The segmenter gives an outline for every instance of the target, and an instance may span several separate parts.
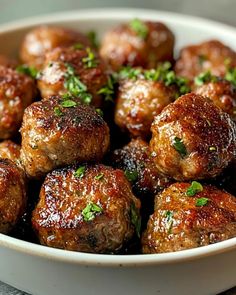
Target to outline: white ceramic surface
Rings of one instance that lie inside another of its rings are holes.
[[[0,234],[0,280],[35,295],[118,295],[122,294],[149,295],[161,294],[166,295],[213,295],[236,285],[236,238],[231,239],[220,243],[200,248],[178,252],[153,255],[134,255],[122,256],[100,255],[72,252],[49,248],[25,242]],[[186,44],[193,43],[212,38],[218,38],[236,49],[236,29],[223,25],[197,18],[174,14],[144,10],[126,9],[103,10],[72,12],[31,19],[0,26],[0,53],[11,55],[16,54],[22,36],[32,27],[41,23],[50,23],[75,28],[84,31],[95,29],[101,36],[105,30],[118,23],[127,21],[134,17],[153,20],[161,20],[168,24],[177,36],[177,49]]]

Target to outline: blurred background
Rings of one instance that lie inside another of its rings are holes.
[[[235,10],[236,12],[236,0],[162,0],[86,0],[42,0],[38,1],[32,0],[0,0],[0,23],[8,22],[14,20],[26,17],[48,13],[53,12],[78,9],[89,8],[116,7],[127,7],[144,8],[164,10],[200,16],[224,22],[229,24],[236,25]]]

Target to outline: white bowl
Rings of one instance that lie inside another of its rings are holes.
[[[236,238],[200,248],[165,254],[114,256],[72,252],[50,248],[22,241],[0,234],[0,280],[35,295],[118,295],[122,294],[149,295],[159,294],[170,295],[204,295],[214,294],[230,288],[236,285]],[[177,49],[184,45],[216,37],[236,49],[236,29],[228,26],[198,18],[175,14],[144,10],[128,9],[104,9],[100,10],[71,12],[35,18],[0,26],[0,51],[12,56],[16,53],[23,35],[34,26],[44,23],[59,25],[73,28],[83,31],[94,29],[101,35],[113,26],[119,23],[128,21],[135,17],[143,19],[158,20],[165,22],[175,33],[177,40]]]

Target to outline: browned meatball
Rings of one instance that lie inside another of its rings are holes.
[[[100,50],[100,54],[105,61],[110,65],[113,70],[117,70],[126,65],[135,66],[140,66],[146,68],[151,68],[156,66],[158,62],[168,60],[172,61],[174,44],[175,39],[173,34],[168,27],[161,23],[157,22],[143,21],[135,19],[128,24],[119,25],[119,26],[107,32],[103,39]]]
[[[196,45],[191,45],[186,47],[181,50],[180,55],[177,61],[175,66],[175,70],[178,75],[192,79],[196,76],[205,71],[210,70],[214,75],[223,77],[225,74],[227,69],[226,64],[233,67],[236,66],[236,53],[230,48],[220,42],[216,40],[212,40]]]
[[[165,108],[159,116],[156,116],[152,127],[152,138],[150,144],[153,158],[158,168],[161,172],[170,176],[177,180],[200,179],[213,177],[219,174],[228,164],[234,157],[236,150],[236,131],[234,122],[231,120],[228,114],[223,112],[208,99],[194,93],[190,93],[181,97]]]
[[[126,79],[120,82],[116,106],[115,113],[115,121],[118,126],[123,130],[128,131],[132,137],[136,137],[140,136],[143,138],[149,138],[151,133],[150,128],[155,116],[161,112],[163,108],[175,99],[177,91],[174,86],[166,86],[164,82],[147,80],[140,78],[136,79],[138,80]]]
[[[40,69],[43,65],[46,53],[53,49],[57,47],[65,46],[69,46],[77,43],[88,46],[90,45],[89,39],[86,36],[79,32],[72,30],[59,27],[49,26],[43,25],[45,26],[40,26],[33,29],[26,34],[21,45],[20,53],[20,57],[23,62],[30,65]]]
[[[9,58],[4,55],[1,55],[0,53],[0,65],[3,66],[11,68],[15,68],[17,66],[17,62],[13,59]]]
[[[215,80],[217,81],[208,82],[204,83],[201,85],[195,87],[194,92],[197,94],[210,98],[214,103],[216,105],[222,109],[223,111],[228,113],[234,121],[236,118],[236,88],[229,82],[225,80]]]
[[[69,93],[70,95],[81,96],[81,100],[86,103],[90,103],[96,106],[101,106],[102,102],[102,96],[98,93],[100,89],[106,85],[107,81],[107,76],[105,72],[105,67],[102,61],[95,52],[94,52],[89,48],[81,48],[70,47],[66,48],[57,48],[48,53],[40,76],[38,82],[38,86],[43,98],[51,97],[49,96],[54,95]],[[91,96],[88,101],[88,95]],[[85,92],[87,95],[83,96]]]
[[[130,185],[121,170],[117,170],[103,165],[97,165],[93,166],[81,166],[77,169],[69,168],[54,171],[47,176],[41,189],[39,202],[33,213],[32,222],[33,226],[37,233],[41,243],[48,246],[70,250],[86,252],[101,253],[113,253],[118,251],[135,233],[135,229],[139,231],[139,216],[140,202],[136,199],[132,193]]]
[[[63,99],[59,97],[51,97],[50,99],[37,102],[29,106],[25,111],[23,119],[23,124],[21,130],[22,139],[21,160],[29,177],[40,177],[58,167],[68,165],[74,162],[93,161],[99,161],[103,156],[107,150],[109,145],[109,129],[106,123],[100,115],[92,108],[86,105],[81,105],[77,99]]]
[[[24,175],[21,169],[16,166],[13,162],[7,159],[0,159],[0,233],[8,233],[12,229],[23,213],[26,205],[26,193],[25,180]]]
[[[31,104],[33,99],[36,94],[36,88],[34,82],[31,78],[12,69],[0,65],[0,139],[6,139],[11,137],[15,135],[19,129],[21,124],[24,110],[27,106]]]
[[[135,194],[140,197],[146,196],[150,198],[155,195],[164,188],[170,184],[170,179],[167,177],[161,175],[157,169],[151,156],[149,146],[146,142],[139,138],[135,139],[132,139],[130,143],[123,147],[112,152],[110,159],[111,165],[124,171],[128,179],[131,183]]]
[[[177,251],[199,247],[219,242],[236,236],[236,198],[228,193],[220,190],[212,186],[204,186],[202,191],[197,193],[193,196],[189,196],[189,188],[193,186],[188,183],[175,183],[161,193],[156,198],[155,209],[154,214],[150,216],[147,229],[144,233],[142,239],[142,249],[143,253],[157,253]]]
[[[18,165],[19,165],[20,157],[20,145],[17,144],[10,140],[4,140],[4,141],[0,143],[0,158],[7,159],[9,159],[14,162]]]

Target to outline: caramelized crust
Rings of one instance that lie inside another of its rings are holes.
[[[20,145],[17,144],[10,140],[4,140],[4,141],[0,143],[0,158],[4,159],[8,159],[14,162],[15,162],[15,164],[19,165],[20,157]]]
[[[189,183],[175,183],[165,190],[160,194],[156,196],[155,211],[149,220],[147,229],[144,233],[142,239],[142,249],[143,253],[157,253],[177,251],[203,246],[219,242],[236,236],[236,198],[233,196],[212,186],[204,186],[203,191],[191,197],[186,195],[186,191],[190,185]],[[207,203],[201,207],[196,205],[200,198],[207,198]]]
[[[94,166],[86,166],[83,175],[76,177],[76,168],[67,168],[54,171],[47,176],[41,189],[39,202],[33,213],[32,222],[34,228],[38,235],[40,241],[43,245],[70,250],[97,253],[113,253],[118,251],[122,246],[126,242],[134,235],[135,229],[132,219],[133,213],[130,211],[134,209],[138,219],[139,217],[140,202],[132,194],[130,185],[121,170],[115,170],[110,167],[102,165],[96,165]],[[84,210],[90,204],[96,204],[100,209],[93,216],[91,220],[86,220]]]
[[[196,94],[191,93],[181,97],[173,103],[166,107],[158,117],[157,115],[152,126],[152,138],[150,144],[153,158],[158,168],[161,172],[178,180],[202,179],[213,177],[219,174],[228,164],[233,158],[235,154],[236,134],[235,123],[230,119],[229,115],[223,112],[208,99]],[[175,145],[179,146],[186,153],[182,154],[176,149]],[[182,143],[176,142],[176,139]]]
[[[168,27],[161,23],[148,21],[143,23],[147,29],[147,36],[144,38],[140,37],[135,31],[130,28],[129,24],[123,24],[107,32],[103,38],[100,50],[100,55],[110,66],[114,70],[119,70],[123,66],[140,66],[146,68],[151,68],[156,67],[157,63],[161,61],[173,61],[173,51],[175,39],[173,34]]]

